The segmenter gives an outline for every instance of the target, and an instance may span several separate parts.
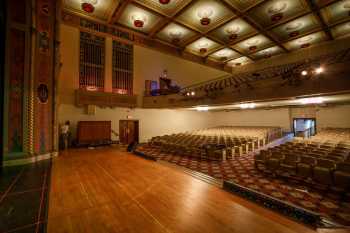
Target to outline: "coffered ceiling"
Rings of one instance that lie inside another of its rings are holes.
[[[244,65],[262,59],[268,59],[273,56],[301,49],[305,49],[323,41],[333,40],[350,35],[350,0],[118,0],[62,0],[65,10],[79,14],[83,14],[112,25],[116,25],[141,34],[150,40],[176,48],[181,51],[185,51],[207,60],[211,60],[232,67]],[[93,11],[89,13],[83,10],[83,3],[91,4]]]

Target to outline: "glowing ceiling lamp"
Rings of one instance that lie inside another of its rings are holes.
[[[307,98],[299,99],[298,102],[302,104],[320,104],[324,102],[324,98],[322,97],[310,97],[312,98]]]
[[[318,74],[322,73],[324,71],[323,67],[319,67],[315,69],[315,73]]]
[[[246,44],[249,48],[250,51],[254,51],[256,50],[258,45],[259,45],[261,41],[258,39],[253,39],[255,40],[250,40],[246,42]]]
[[[226,49],[223,50],[219,51],[218,51],[216,55],[222,60],[227,60],[228,56],[230,55],[230,51]]]
[[[180,41],[183,36],[183,32],[178,29],[173,29],[169,31],[168,33],[169,37],[173,40],[171,41],[176,44],[180,42]]]
[[[267,11],[271,18],[271,21],[276,22],[282,19],[283,17],[283,13],[286,9],[287,7],[287,3],[282,1],[278,2],[268,8]]]
[[[256,104],[254,103],[243,103],[245,104],[241,104],[238,106],[242,109],[252,109],[256,107]]]
[[[197,111],[208,111],[209,109],[209,107],[207,106],[199,106],[195,108]]]
[[[301,73],[301,75],[305,76],[309,73],[308,72],[307,70],[303,70]]]
[[[161,4],[165,4],[163,5],[168,4],[170,3],[170,0],[159,0],[160,5]]]
[[[300,34],[299,31],[303,25],[303,23],[301,22],[291,22],[293,23],[289,23],[286,27],[285,29],[288,33],[289,31],[289,36],[291,37],[295,37],[299,35]]]
[[[204,8],[200,9],[197,13],[197,14],[200,19],[200,23],[205,26],[210,24],[211,20],[210,18],[213,14],[214,12],[212,8]]]
[[[201,41],[203,42],[199,42],[197,46],[199,50],[199,52],[204,54],[205,53],[208,51],[209,43],[205,41]]]
[[[93,13],[95,9],[94,5],[95,6],[98,2],[97,0],[85,0],[83,1],[82,2],[81,7],[85,12],[89,13]]]
[[[228,35],[230,40],[234,40],[238,37],[238,33],[239,33],[241,28],[237,25],[232,25],[234,26],[230,26],[226,28],[225,27],[225,31]]]
[[[312,44],[310,43],[313,39],[313,37],[311,36],[307,36],[309,37],[304,37],[298,40],[297,43],[300,44],[300,48],[306,48],[310,46]]]
[[[145,15],[141,13],[136,13],[131,16],[131,20],[132,20],[134,26],[138,28],[142,28],[146,22],[147,20],[147,19],[146,15]]]

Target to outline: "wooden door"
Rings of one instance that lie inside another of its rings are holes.
[[[132,142],[138,142],[139,138],[138,121],[132,120],[120,120],[119,125],[119,133],[120,143],[125,144],[129,144]]]

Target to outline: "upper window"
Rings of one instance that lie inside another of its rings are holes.
[[[112,85],[113,89],[113,92],[120,94],[124,94],[131,95],[133,94],[133,46],[131,45],[121,43],[117,41],[113,41],[113,60],[112,64],[113,68],[112,73],[113,71],[113,81]]]
[[[97,36],[84,32],[80,32],[80,64],[79,87],[88,90],[94,90],[103,91],[104,89],[105,60],[105,38]]]

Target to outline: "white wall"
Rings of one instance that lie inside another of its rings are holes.
[[[265,110],[261,109],[253,110],[240,110],[228,112],[215,112],[211,113],[210,122],[210,126],[221,125],[249,126],[278,126],[282,127],[286,131],[290,131],[290,127],[289,110],[288,108],[277,109]]]
[[[76,126],[78,121],[91,120],[101,120],[112,121],[112,129],[119,133],[119,120],[126,119],[127,115],[132,116],[132,119],[139,120],[140,140],[142,142],[146,141],[152,137],[167,134],[189,131],[207,127],[208,123],[208,113],[204,112],[199,112],[187,110],[168,110],[144,109],[136,108],[138,109],[117,108],[113,109],[107,108],[97,108],[95,115],[86,115],[86,109],[82,108],[78,108],[73,105],[61,104],[59,108],[59,122],[63,123],[67,120],[70,120],[73,132],[73,137],[75,137],[76,131]]]
[[[339,106],[335,106],[324,108],[319,108],[316,112],[317,128],[332,127],[346,128],[350,128],[350,105],[337,105]]]

